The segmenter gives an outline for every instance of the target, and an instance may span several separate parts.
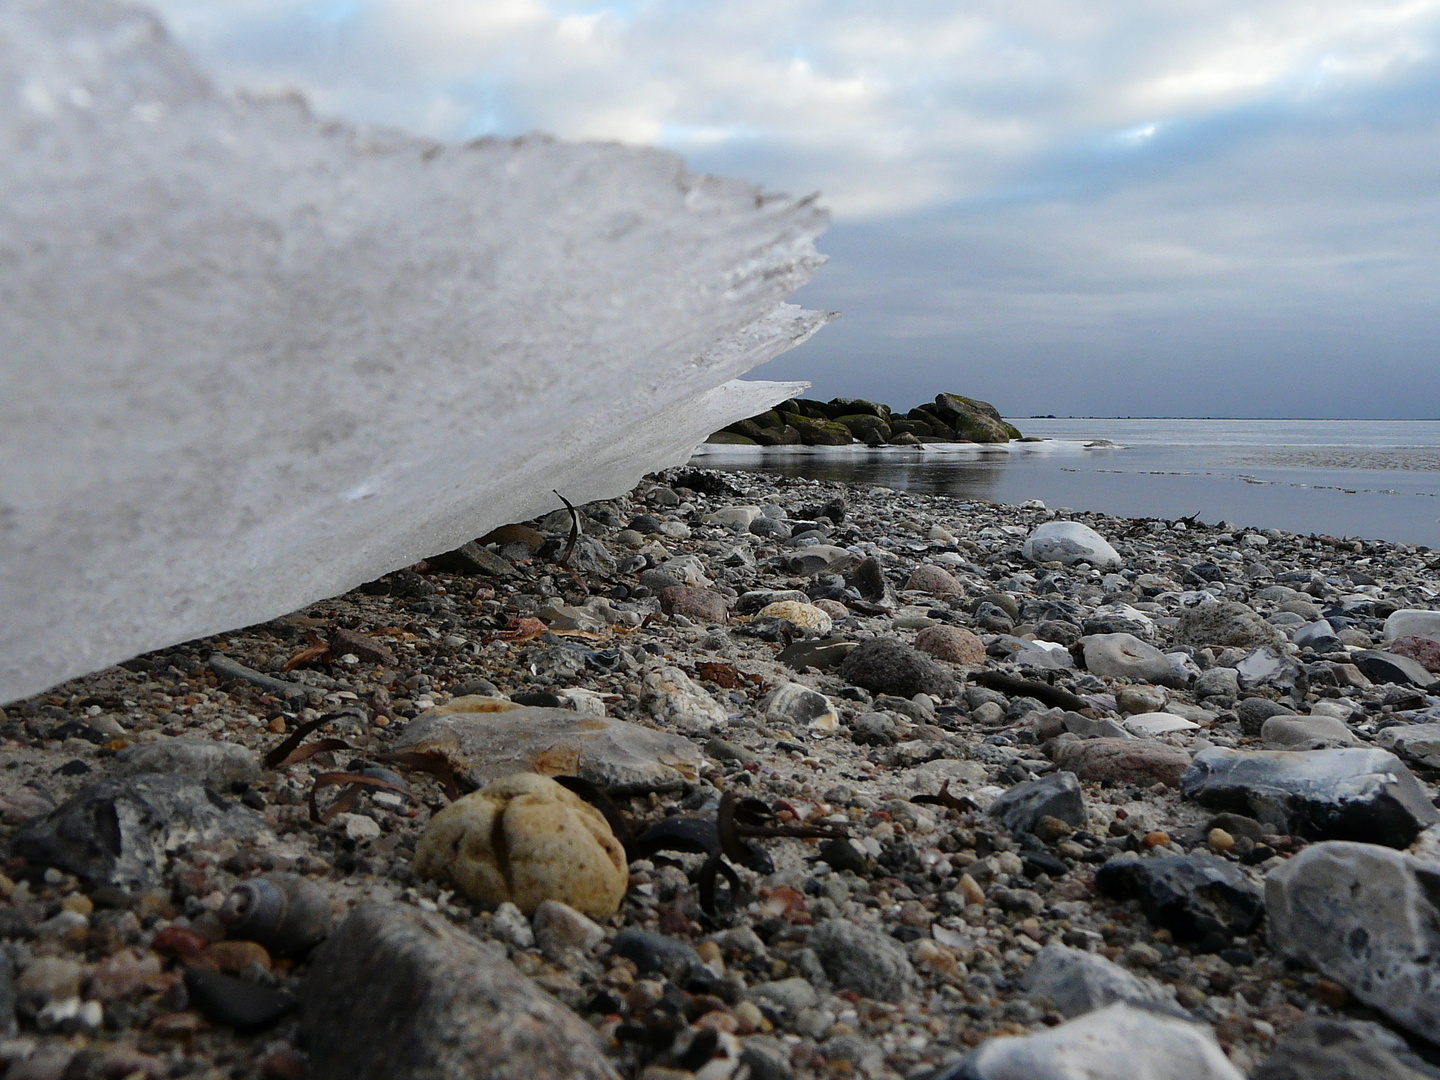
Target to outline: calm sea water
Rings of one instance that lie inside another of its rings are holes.
[[[1440,546],[1440,421],[1138,420],[1015,418],[1024,433],[1047,441],[996,447],[936,444],[920,448],[748,448],[705,446],[694,461],[709,468],[760,471],[1013,503],[1039,498],[1052,508],[1065,507],[1137,517],[1177,518],[1198,513],[1202,521],[1230,520],[1243,525]]]

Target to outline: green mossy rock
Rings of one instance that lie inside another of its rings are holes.
[[[712,434],[705,441],[710,444],[723,445],[739,445],[756,446],[761,445],[755,440],[747,437],[731,430],[726,429]]]
[[[843,425],[858,439],[865,441],[870,432],[876,432],[883,441],[887,442],[891,439],[892,430],[890,425],[881,417],[871,414],[853,414],[836,417],[834,422]]]
[[[843,425],[828,420],[816,419],[797,414],[788,414],[784,417],[789,424],[798,430],[801,442],[806,445],[849,445],[853,440],[850,431]]]
[[[831,418],[844,423],[844,417],[856,415],[870,415],[888,422],[892,416],[889,406],[863,399],[847,398],[836,398],[827,403],[832,412]]]
[[[811,399],[794,399],[794,412],[802,417],[829,422],[831,418],[831,409],[826,403]]]
[[[941,420],[954,428],[958,438],[981,443],[1008,443],[1010,436],[995,407],[985,402],[953,394],[943,393],[936,396],[934,410]]]
[[[752,420],[744,419],[727,426],[724,431],[742,436],[751,442],[760,443],[765,433],[763,428]]]
[[[777,429],[785,427],[784,420],[778,411],[773,409],[750,418],[752,422],[763,428],[769,429],[773,428]]]

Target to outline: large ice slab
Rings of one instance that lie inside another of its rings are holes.
[[[146,12],[97,0],[0,0],[0,703],[154,648],[272,617],[555,505],[554,487],[576,502],[618,494],[649,470],[682,461],[708,433],[795,393],[796,384],[738,382],[736,376],[810,336],[828,317],[783,302],[821,263],[812,243],[828,219],[811,201],[768,196],[744,183],[691,174],[668,152],[530,138],[449,145],[317,120],[298,102],[220,96]]]

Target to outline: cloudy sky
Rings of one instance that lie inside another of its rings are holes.
[[[845,316],[755,375],[813,380],[817,396],[869,396],[907,407],[944,389],[990,399],[1009,415],[1440,417],[1440,0],[890,0],[160,0],[168,24],[230,86],[302,89],[321,112],[454,138],[533,132],[672,147],[698,169],[746,177],[796,195],[817,191],[836,218],[821,244],[831,261],[798,299]]]

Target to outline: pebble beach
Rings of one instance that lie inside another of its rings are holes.
[[[513,526],[277,620],[154,653],[4,707],[0,832],[8,857],[0,883],[0,1052],[8,1080],[467,1076],[930,1080],[1030,1077],[1283,1078],[1440,1077],[1440,809],[1440,554],[1417,545],[977,502],[797,478],[689,468],[653,475],[628,495]]]

